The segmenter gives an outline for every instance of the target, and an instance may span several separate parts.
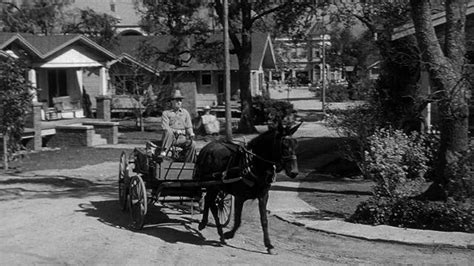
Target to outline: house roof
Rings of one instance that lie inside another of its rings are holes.
[[[161,52],[166,52],[173,44],[173,37],[169,35],[163,36],[121,36],[119,39],[119,44],[113,50],[116,55],[121,55],[126,54],[132,57],[137,57],[139,48],[142,43],[146,42],[147,45],[151,45]],[[256,70],[264,66],[263,64],[271,65],[270,69],[275,67],[275,59],[269,34],[265,33],[252,33],[251,69]],[[157,68],[163,71],[199,71],[222,70],[223,67],[213,63],[202,63],[194,58],[183,66],[178,67],[165,62],[159,62],[156,68]],[[231,55],[231,60],[230,64],[232,70],[238,70],[239,68],[237,57],[236,55]],[[223,39],[221,34],[216,34],[209,37],[208,42],[219,41]]]
[[[393,41],[410,35],[415,34],[415,30],[413,22],[410,22],[394,29],[391,37]],[[447,12],[443,11],[438,13],[432,14],[432,20],[433,26],[437,26],[446,23],[446,13]],[[466,16],[469,15],[474,14],[474,1],[469,1],[466,12]]]
[[[50,56],[58,52],[75,43],[79,42],[93,49],[109,58],[115,58],[115,55],[109,51],[86,37],[82,35],[52,35],[42,36],[20,33],[6,33],[0,32],[0,49],[3,49],[13,43],[16,42],[23,46],[42,59],[46,59]]]

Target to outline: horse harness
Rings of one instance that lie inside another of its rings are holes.
[[[252,163],[254,158],[271,165],[271,175],[269,178],[265,178],[265,185],[269,185],[275,181],[276,177],[277,164],[274,161],[268,160],[254,153],[243,146],[232,142],[222,142],[223,145],[230,150],[233,151],[233,154],[227,163],[226,170],[221,174],[221,178],[224,183],[230,183],[235,182],[241,180],[248,186],[253,187],[257,181],[258,177],[254,170],[252,169],[254,165]],[[232,177],[228,178],[228,174],[232,171],[232,166],[236,159],[238,159],[240,154],[240,159],[238,163],[238,169],[241,169],[238,174],[238,177]],[[291,155],[281,156],[281,163],[288,162],[286,161],[296,160],[296,155],[292,154]],[[281,153],[283,140],[290,139],[292,138],[289,136],[284,136],[281,141],[279,148]]]

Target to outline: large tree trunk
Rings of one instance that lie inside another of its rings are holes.
[[[247,1],[241,1],[242,30],[240,48],[237,52],[237,55],[239,63],[239,79],[240,87],[241,109],[241,116],[239,124],[239,132],[244,133],[255,133],[256,131],[253,121],[253,115],[252,100],[250,79],[251,75],[251,63],[252,41],[251,30],[252,26],[251,17],[251,4]]]
[[[251,67],[251,45],[250,34],[242,34],[242,44],[239,54],[238,52],[239,70],[240,96],[241,102],[241,116],[239,124],[239,132],[244,133],[252,133],[256,132],[252,117],[253,117],[252,98],[250,85]]]
[[[422,58],[428,69],[436,91],[441,95],[439,103],[441,136],[435,184],[442,189],[445,197],[452,197],[459,200],[469,197],[471,193],[472,178],[468,175],[466,158],[468,150],[468,122],[469,110],[468,106],[469,100],[469,85],[463,78],[463,72],[465,60],[465,20],[467,1],[463,0],[446,0],[446,21],[444,47],[444,52],[436,35],[431,19],[431,9],[429,0],[410,0],[415,31]]]

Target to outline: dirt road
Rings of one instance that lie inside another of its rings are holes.
[[[270,233],[278,255],[272,256],[265,253],[256,202],[247,202],[244,211],[243,224],[236,236],[225,245],[219,244],[215,227],[208,227],[202,231],[197,231],[198,214],[191,215],[188,208],[183,209],[174,207],[152,209],[143,230],[135,232],[128,229],[129,215],[120,211],[117,202],[117,190],[116,181],[117,163],[108,162],[69,170],[50,170],[22,173],[23,177],[0,176],[0,260],[3,265],[57,264],[88,265],[235,265],[297,265],[413,263],[445,263],[467,265],[473,258],[472,251],[437,247],[420,247],[365,241],[310,231],[302,227],[289,224],[270,215]]]

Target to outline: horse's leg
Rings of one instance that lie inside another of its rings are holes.
[[[260,219],[263,232],[264,240],[264,244],[267,249],[268,254],[274,254],[272,250],[274,249],[274,247],[271,243],[268,232],[267,208],[266,208],[268,200],[268,192],[263,194],[263,196],[258,198],[259,206]]]
[[[198,227],[199,230],[203,230],[206,226],[208,223],[208,218],[210,205],[212,204],[211,193],[212,195],[211,190],[208,190],[205,196],[204,201],[204,208],[202,214],[202,219]]]
[[[230,239],[234,237],[236,231],[237,231],[241,224],[241,217],[244,201],[245,200],[241,197],[235,196],[234,207],[235,207],[234,216],[234,224],[232,229],[224,234],[224,238],[226,239]]]
[[[211,202],[206,202],[206,204],[210,204],[209,207],[213,215],[216,226],[221,243],[225,244],[225,240],[222,228],[219,217],[218,216],[218,210],[217,206],[215,202],[217,197],[217,192],[211,194],[213,195],[212,200],[209,201]]]

